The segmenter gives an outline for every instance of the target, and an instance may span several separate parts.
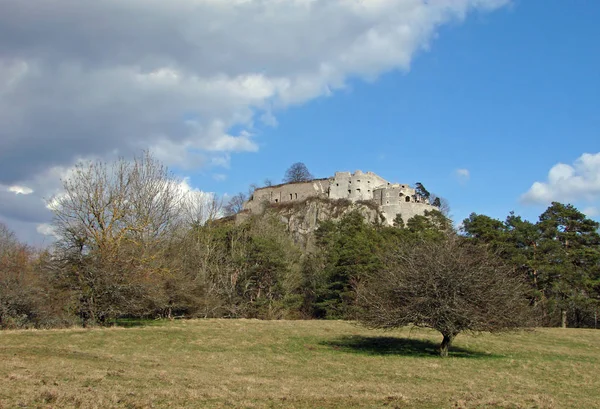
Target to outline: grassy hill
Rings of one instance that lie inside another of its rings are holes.
[[[390,332],[370,331],[343,321],[192,320],[157,323],[153,325],[84,330],[0,331],[0,408],[168,408],[188,407],[311,408],[381,407],[386,408],[463,408],[486,407],[517,408],[591,408],[600,406],[600,331],[576,329],[547,329],[501,335],[459,335],[449,358],[443,360],[434,355],[440,335],[432,331],[408,328]]]

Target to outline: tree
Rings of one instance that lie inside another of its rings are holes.
[[[287,170],[284,177],[283,182],[286,183],[302,182],[309,181],[314,179],[313,175],[309,172],[305,164],[301,162],[297,162],[290,166]]]
[[[11,328],[25,328],[34,327],[39,328],[63,325],[67,323],[63,318],[63,311],[66,304],[63,293],[53,288],[47,277],[42,275],[40,257],[43,253],[37,252],[32,248],[18,241],[15,235],[7,226],[0,222],[0,329]]]
[[[415,190],[417,194],[426,199],[429,199],[431,195],[431,193],[424,187],[422,183],[418,182],[415,185]]]
[[[443,235],[447,232],[452,230],[452,221],[437,210],[425,210],[423,215],[415,215],[406,222],[406,227],[413,233],[417,233],[423,235],[435,236]]]
[[[592,311],[596,312],[600,303],[600,237],[598,233],[599,223],[589,219],[572,205],[553,202],[549,208],[539,217],[538,227],[541,235],[539,246],[541,261],[540,266],[539,283],[546,295],[560,310],[562,327],[567,327],[567,319],[569,312],[577,327]]]
[[[393,221],[393,225],[394,227],[403,228],[405,227],[405,223],[400,213],[398,213],[395,217]]]
[[[57,258],[63,279],[77,295],[79,302],[79,314],[84,324],[105,323],[123,313],[140,313],[149,296],[160,289],[162,277],[169,272],[163,255],[170,237],[180,226],[184,195],[179,187],[179,183],[160,162],[147,152],[130,162],[121,159],[109,165],[102,162],[78,163],[71,175],[63,181],[64,193],[52,199],[49,204],[54,213],[54,225],[60,238],[57,243]]]
[[[456,236],[450,236],[443,240],[431,240],[399,247],[390,252],[384,260],[384,267],[368,277],[357,290],[359,300],[362,307],[360,322],[371,328],[393,328],[411,324],[416,326],[429,327],[439,331],[443,337],[440,347],[440,356],[447,356],[449,348],[457,335],[465,331],[488,331],[493,332],[515,328],[528,324],[529,310],[525,296],[526,284],[515,272],[485,248]]]
[[[223,209],[226,216],[231,216],[237,214],[243,210],[243,206],[247,199],[247,195],[242,192],[240,192],[233,196],[224,207]]]
[[[554,202],[540,217],[538,223],[529,222],[511,212],[504,222],[482,215],[471,214],[469,218],[463,221],[463,230],[468,238],[477,242],[485,243],[496,251],[508,262],[530,280],[530,299],[543,315],[545,324],[567,326],[567,319],[575,326],[595,325],[598,310],[600,306],[600,236],[597,231],[599,224],[588,218],[571,205]]]
[[[429,198],[430,203],[434,206],[437,207],[440,212],[445,216],[449,218],[451,218],[450,211],[450,206],[448,201],[444,198],[432,193]]]
[[[322,275],[321,286],[316,290],[315,307],[315,316],[322,318],[348,319],[354,318],[355,302],[355,284],[361,280],[364,276],[372,273],[381,267],[378,248],[381,242],[381,236],[375,228],[364,221],[364,217],[357,211],[352,211],[343,216],[339,221],[335,222],[330,220],[320,224],[316,234],[317,247],[321,250],[323,264],[320,268]]]
[[[506,242],[506,231],[505,226],[501,221],[485,215],[479,215],[475,213],[471,213],[468,218],[464,219],[462,225],[461,229],[467,237],[479,240],[497,246],[502,243]]]

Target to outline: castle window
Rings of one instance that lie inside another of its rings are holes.
[[[357,179],[357,183],[360,183],[362,181],[358,180]]]
[[[410,196],[407,196],[405,200],[406,202],[410,202]]]
[[[294,199],[293,198],[293,196],[290,192],[290,200]]]
[[[400,192],[399,195],[399,197],[402,197],[403,195],[404,194]]]
[[[386,204],[389,204],[389,201],[386,201]]]
[[[278,199],[275,199],[275,203],[278,203]]]
[[[351,190],[349,188],[348,192],[349,196],[351,194]]]
[[[368,193],[371,193],[371,190],[368,190]]]
[[[336,186],[339,186],[339,183],[336,183]]]
[[[296,192],[295,194],[295,199],[299,198],[298,197],[298,195]]]
[[[357,193],[361,193],[361,189],[359,188],[356,189]]]

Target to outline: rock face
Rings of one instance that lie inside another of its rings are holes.
[[[349,213],[354,211],[358,211],[367,223],[385,223],[386,221],[382,213],[374,202],[368,201],[353,202],[349,200],[340,199],[336,200],[323,198],[313,197],[300,202],[279,203],[266,205],[263,209],[263,214],[271,214],[276,216],[286,225],[288,230],[296,242],[300,245],[309,250],[314,246],[313,240],[314,236],[313,234],[318,227],[320,222],[330,220],[335,221],[339,220]],[[237,214],[236,223],[241,223],[252,215],[249,211]]]

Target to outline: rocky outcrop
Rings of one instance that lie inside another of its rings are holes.
[[[295,241],[303,247],[309,250],[313,247],[313,234],[321,222],[329,220],[335,221],[339,220],[349,213],[354,211],[358,211],[367,223],[381,223],[385,221],[384,216],[376,204],[370,201],[362,201],[354,202],[344,199],[335,200],[313,197],[300,202],[292,202],[272,204],[268,204],[264,206],[262,215],[267,214],[274,215],[280,219],[286,226]],[[253,214],[249,212],[243,212],[237,215],[236,223],[241,223]]]

